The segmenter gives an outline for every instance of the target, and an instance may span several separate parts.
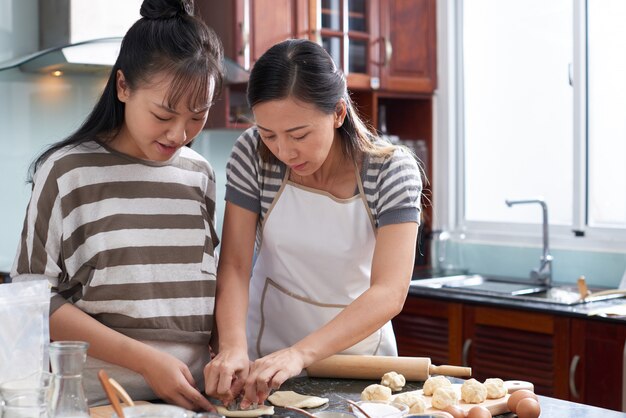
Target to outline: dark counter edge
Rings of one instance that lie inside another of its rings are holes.
[[[509,298],[491,297],[477,294],[459,293],[453,291],[414,285],[420,279],[412,280],[409,290],[408,296],[421,297],[445,301],[466,303],[511,309],[515,309],[547,313],[555,315],[583,318],[587,319],[626,325],[626,317],[612,317],[597,315],[589,316],[588,312],[598,308],[619,305],[626,303],[626,299],[621,298],[595,302],[587,304],[567,305],[562,305],[528,301],[529,300],[517,300],[514,298]]]

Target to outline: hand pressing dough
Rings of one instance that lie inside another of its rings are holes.
[[[504,397],[508,392],[506,388],[502,379],[498,378],[489,378],[485,380],[484,385],[487,391],[487,399],[498,399]]]
[[[461,398],[467,403],[478,404],[486,400],[487,396],[487,390],[483,384],[476,380],[477,379],[472,378],[464,382],[461,387]]]
[[[385,401],[391,399],[391,389],[385,386],[378,384],[373,384],[366,387],[361,394],[361,400],[367,401],[370,400],[383,400]]]
[[[407,392],[394,396],[393,401],[407,405],[409,408],[409,413],[416,414],[425,412],[426,406],[424,398],[420,395],[416,393],[412,392]]]
[[[267,398],[273,405],[283,407],[287,406],[301,408],[315,408],[323,405],[329,402],[329,398],[324,398],[300,394],[293,391],[276,391]]]
[[[217,413],[226,417],[234,417],[249,418],[258,417],[264,415],[274,415],[274,407],[266,405],[260,405],[257,409],[241,410],[229,410],[225,407],[221,406],[216,406]]]
[[[394,371],[392,371],[384,374],[381,380],[381,385],[387,386],[393,391],[400,391],[406,385],[406,380],[404,376]]]
[[[454,388],[450,385],[437,388],[434,393],[431,402],[433,407],[439,409],[444,409],[449,406],[458,404],[458,397],[457,393]]]
[[[444,376],[435,376],[433,377],[429,377],[425,382],[423,386],[423,393],[425,396],[429,396],[433,395],[436,389],[440,387],[446,387],[452,385],[450,381]]]

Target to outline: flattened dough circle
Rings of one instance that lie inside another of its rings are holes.
[[[315,408],[323,405],[329,402],[329,398],[324,398],[300,394],[293,391],[276,391],[267,398],[273,405],[283,407],[287,406],[301,408]]]
[[[256,409],[244,410],[229,410],[222,406],[216,406],[217,412],[221,415],[228,417],[234,417],[249,418],[258,417],[262,415],[274,415],[274,406],[262,405]]]

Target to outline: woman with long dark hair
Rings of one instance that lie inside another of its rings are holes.
[[[244,391],[241,407],[264,401],[270,391],[314,362],[336,353],[398,355],[390,320],[403,308],[412,272],[420,211],[421,173],[414,157],[407,150],[382,141],[361,122],[347,91],[345,78],[322,47],[308,40],[288,40],[273,46],[253,66],[247,90],[248,101],[255,117],[255,126],[243,133],[235,144],[227,168],[226,209],[218,277],[216,320],[220,336],[218,356],[205,369],[206,392],[228,403]]]
[[[135,400],[162,399],[189,409],[209,409],[213,408],[202,394],[203,368],[210,359],[209,342],[212,330],[216,270],[214,250],[218,242],[215,232],[215,174],[207,160],[186,146],[203,129],[213,99],[221,89],[223,53],[221,43],[212,30],[193,15],[193,2],[186,0],[145,0],[140,8],[141,17],[126,33],[117,59],[101,97],[81,127],[69,137],[51,146],[32,165],[33,190],[12,275],[14,281],[44,279],[52,285],[50,331],[52,340],[78,340],[90,343],[83,381],[90,406],[108,402],[96,375],[101,368],[118,381]]]

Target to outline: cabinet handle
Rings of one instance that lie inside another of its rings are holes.
[[[393,53],[393,46],[391,42],[387,38],[383,38],[385,50],[383,66],[388,66],[391,61]]]
[[[239,24],[241,40],[241,47],[237,54],[244,57],[243,61],[244,65],[243,64],[244,69],[249,70],[250,68],[250,7],[249,0],[244,0],[243,5],[243,21]]]
[[[569,386],[570,392],[573,397],[577,399],[579,398],[579,394],[577,390],[575,381],[576,371],[578,364],[580,360],[580,355],[575,355],[572,359],[570,364],[569,375]]]
[[[464,341],[462,351],[462,365],[466,367],[469,367],[468,360],[468,356],[470,348],[472,343],[472,339],[469,338]]]

